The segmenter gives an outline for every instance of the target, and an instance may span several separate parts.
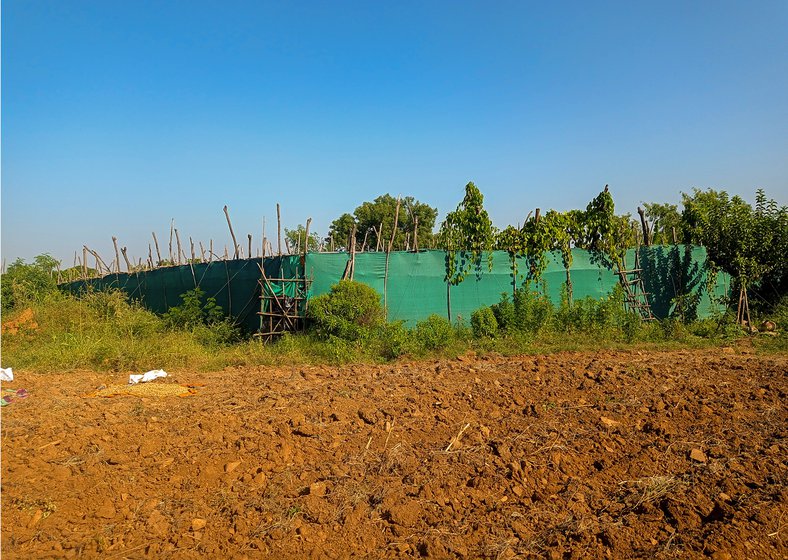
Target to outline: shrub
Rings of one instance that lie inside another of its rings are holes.
[[[513,297],[514,319],[514,327],[521,332],[531,333],[535,333],[542,329],[548,323],[554,312],[553,305],[547,297],[526,289],[516,291]]]
[[[514,328],[515,320],[515,315],[514,306],[509,298],[508,294],[504,292],[501,296],[500,302],[491,306],[491,309],[497,322],[499,328],[505,330],[509,330]]]
[[[378,293],[372,288],[364,284],[347,280],[343,280],[333,286],[328,294],[321,295],[311,300],[309,307],[308,314],[318,334],[325,339],[331,336],[350,341],[368,339],[372,334],[374,329],[384,324],[384,313]]]
[[[57,260],[46,254],[35,257],[33,264],[26,264],[22,259],[18,259],[9,266],[7,271],[0,280],[0,298],[3,312],[19,307],[42,301],[46,295],[57,290],[54,271],[58,264]]]
[[[498,328],[498,324],[493,310],[489,307],[483,307],[473,312],[471,319],[471,324],[475,338],[493,338],[496,336]]]
[[[192,332],[199,343],[208,346],[214,346],[226,344],[239,339],[239,331],[230,320],[225,318],[222,308],[218,305],[213,297],[205,298],[205,292],[198,287],[181,295],[183,302],[180,306],[170,308],[163,316],[165,325],[172,330],[180,330]]]
[[[454,341],[455,333],[451,323],[445,318],[436,314],[432,314],[426,319],[417,323],[414,331],[417,344],[422,348],[426,350],[434,350],[447,347]]]
[[[380,356],[387,360],[391,360],[399,357],[407,353],[410,349],[411,337],[410,331],[405,327],[402,320],[382,325],[377,332],[378,346],[377,350]]]

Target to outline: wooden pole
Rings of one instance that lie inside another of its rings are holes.
[[[191,261],[192,263],[196,260],[195,247],[194,243],[191,236],[189,236],[190,245]]]
[[[116,270],[116,274],[120,272],[120,257],[118,249],[117,238],[114,236],[112,236],[112,239],[116,257],[115,260],[116,265],[115,266]]]
[[[252,258],[252,236],[251,234],[247,234],[248,242],[248,258]]]
[[[364,252],[365,250],[366,245],[370,228],[366,228],[368,229],[365,232],[365,233],[361,248],[361,252]]]
[[[644,211],[641,207],[637,207],[637,211],[640,217],[643,239],[643,246],[650,246],[650,233],[648,224],[646,220]]]
[[[389,244],[388,249],[389,254],[392,249],[397,230],[400,204],[401,201],[399,196],[397,200],[397,205],[395,211],[395,215],[392,234]]]
[[[199,245],[201,257],[201,262],[205,262],[205,250],[202,241],[199,241]]]
[[[161,256],[158,243],[155,232],[152,232],[152,234],[156,250],[158,262],[157,263],[158,266],[161,262]]]
[[[87,247],[83,246],[83,256],[82,261],[83,275],[83,279],[87,280]]]
[[[175,264],[175,260],[173,258],[173,254],[172,250],[173,248],[172,243],[173,239],[174,223],[174,218],[173,220],[172,218],[171,223],[169,242],[169,255],[170,265]]]
[[[356,225],[354,224],[352,237],[351,242],[351,250],[350,269],[350,273],[349,277],[351,281],[354,280],[355,259],[356,253]]]
[[[309,250],[309,233],[312,220],[312,219],[313,218],[309,217],[306,222],[305,230],[304,249],[303,253],[305,257]]]
[[[414,221],[413,243],[414,248],[414,252],[418,252],[419,248],[418,247],[418,216],[415,216]]]
[[[98,254],[98,253],[90,249],[86,246],[83,246],[89,253],[95,257],[97,265],[97,269],[100,274],[101,272],[101,268],[102,264],[105,270],[106,269],[108,273],[111,272],[110,268],[104,262]]]
[[[330,235],[330,251],[333,252],[334,252],[334,240],[333,235],[334,234]]]
[[[223,209],[224,211],[230,232],[232,238],[234,250],[234,258],[237,259],[238,257],[239,247],[232,227],[228,209],[226,204]]]
[[[675,227],[671,227],[672,233],[673,243],[674,245],[678,244],[676,228]]]
[[[377,233],[377,238],[376,251],[381,251],[384,247],[384,243],[382,239],[382,232],[383,222],[381,222],[378,228]]]
[[[213,262],[212,261],[214,255],[213,248],[213,242],[211,238],[209,241],[209,262]]]
[[[278,255],[281,256],[282,254],[282,249],[281,226],[281,222],[280,205],[278,202],[276,206],[277,210],[277,227],[278,249]]]
[[[128,258],[127,253],[127,248],[122,246],[121,251],[121,252],[125,261],[125,263],[127,267],[127,272],[132,272],[132,266]]]
[[[185,255],[182,250],[181,241],[179,235],[178,229],[176,227],[174,231],[175,233],[176,240],[177,246],[177,263],[178,265],[182,264],[181,257],[182,254],[184,262],[186,260]]]

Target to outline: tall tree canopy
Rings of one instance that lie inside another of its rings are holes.
[[[369,202],[364,202],[354,210],[353,214],[346,213],[333,221],[329,229],[329,238],[333,238],[335,248],[349,248],[349,239],[355,224],[357,249],[360,250],[366,237],[366,250],[374,250],[379,235],[387,244],[391,240],[397,205],[397,199],[388,194],[384,194]],[[411,196],[401,198],[393,247],[397,249],[405,249],[408,241],[413,249],[414,226],[418,218],[418,241],[420,247],[430,246],[433,236],[433,230],[438,210],[417,200]]]

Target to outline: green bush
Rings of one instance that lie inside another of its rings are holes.
[[[483,307],[473,312],[471,316],[471,324],[474,336],[477,338],[493,338],[496,336],[498,328],[498,323],[495,315],[493,311],[490,307]]]
[[[47,254],[36,256],[32,264],[26,264],[22,259],[18,259],[9,266],[7,271],[0,279],[0,298],[3,313],[36,302],[42,301],[45,296],[57,290],[55,275],[55,270],[59,262]]]
[[[392,360],[408,353],[411,347],[411,334],[402,321],[398,321],[382,325],[376,333],[378,342],[377,353],[386,360]]]
[[[324,294],[310,300],[308,315],[318,335],[324,338],[328,338],[332,336],[345,340],[353,341],[369,339],[373,334],[373,330],[385,323],[385,316],[378,293],[371,287],[361,283],[347,280],[343,280],[333,286],[328,294]]]
[[[492,305],[491,309],[497,322],[499,328],[506,331],[514,330],[515,320],[515,312],[513,304],[509,298],[508,294],[504,292],[501,296],[499,303]]]
[[[455,332],[450,322],[445,318],[436,314],[432,314],[428,318],[417,323],[413,333],[416,338],[416,342],[422,349],[429,350],[435,350],[447,347],[454,342],[455,336]]]
[[[239,339],[239,333],[237,328],[230,320],[225,318],[222,308],[218,305],[213,297],[205,298],[205,292],[198,287],[181,295],[183,302],[180,306],[170,308],[163,316],[164,324],[171,330],[178,330],[190,332],[194,335],[197,342],[206,346],[216,346],[230,343]]]

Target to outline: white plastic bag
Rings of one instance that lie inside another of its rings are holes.
[[[153,380],[159,378],[167,377],[168,374],[163,370],[152,370],[142,374],[134,374],[130,375],[129,380],[129,384],[145,383]]]
[[[0,368],[0,381],[9,381],[7,382],[13,381],[14,378],[12,368]]]

